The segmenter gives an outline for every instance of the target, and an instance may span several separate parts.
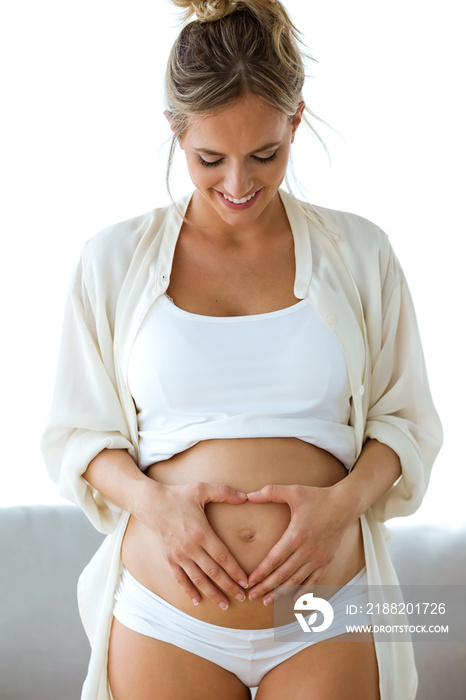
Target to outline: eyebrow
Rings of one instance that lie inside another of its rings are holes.
[[[252,154],[268,150],[279,146],[281,142],[271,142],[273,143],[268,143],[256,149],[247,155],[252,155]],[[206,155],[215,156],[220,156],[224,157],[225,154],[222,154],[218,152],[202,148],[194,148],[195,151]]]

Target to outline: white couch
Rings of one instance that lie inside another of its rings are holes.
[[[76,601],[76,583],[78,576],[102,540],[102,535],[96,532],[76,507],[64,506],[25,506],[0,509],[0,700],[78,700],[88,661],[89,647],[79,619]],[[466,585],[466,525],[397,525],[390,547],[395,566],[402,581],[406,584],[424,582]],[[420,683],[417,700],[466,700],[466,644],[443,642],[415,643]]]

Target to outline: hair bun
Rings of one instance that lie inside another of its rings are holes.
[[[198,20],[202,22],[210,22],[218,20],[233,12],[237,9],[239,3],[234,0],[172,0],[175,5],[180,8],[185,10],[185,20],[189,19],[192,15],[196,14]]]

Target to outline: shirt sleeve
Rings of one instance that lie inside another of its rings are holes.
[[[41,448],[49,474],[54,481],[59,484],[61,495],[81,507],[95,527],[102,533],[108,534],[114,531],[122,511],[89,485],[82,476],[91,460],[105,448],[126,449],[135,459],[135,452],[124,411],[118,394],[113,355],[113,333],[104,303],[96,304],[94,285],[86,284],[82,258],[74,272],[66,305],[51,411],[41,441]]]
[[[442,430],[440,421],[432,400],[414,307],[404,274],[396,257],[387,239],[387,261],[382,283],[379,332],[371,337],[371,372],[369,404],[364,439],[373,438],[391,447],[401,459],[402,475],[395,484],[371,506],[377,519],[382,522],[394,517],[409,515],[419,507],[428,485],[432,466],[442,443]]]

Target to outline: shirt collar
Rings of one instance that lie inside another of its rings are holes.
[[[279,192],[292,231],[294,242],[296,272],[295,276],[294,293],[296,298],[302,299],[307,296],[312,273],[312,258],[311,243],[309,233],[309,227],[310,221],[306,215],[303,205],[292,195],[284,190],[280,189]]]

